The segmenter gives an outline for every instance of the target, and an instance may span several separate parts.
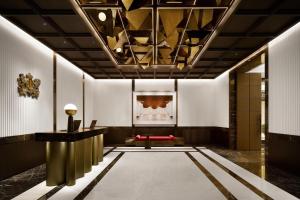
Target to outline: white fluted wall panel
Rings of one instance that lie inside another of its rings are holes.
[[[178,116],[178,126],[184,127],[189,126],[214,126],[214,100],[215,102],[214,93],[214,80],[178,80],[178,110],[177,108]]]
[[[85,75],[85,114],[85,126],[88,127],[91,123],[91,122],[94,118],[94,86],[95,82],[94,78],[86,74]]]
[[[0,137],[12,136],[33,133],[37,131],[48,131],[52,130],[53,124],[53,76],[52,51],[18,28],[0,16],[0,95]],[[26,97],[19,97],[17,90],[17,78],[20,73],[31,73],[34,77],[41,80],[40,91],[40,95],[38,100]]]
[[[117,126],[132,127],[132,80],[95,80],[94,109],[94,116],[97,121],[97,124],[103,126]]]
[[[78,109],[77,113],[74,117],[74,119],[83,120],[83,72],[78,68],[74,65],[62,57],[58,55],[57,58],[57,129],[62,130],[67,128],[67,116],[64,111],[64,106],[69,103],[75,104]],[[83,122],[80,126],[82,127]]]
[[[292,135],[300,135],[300,22],[298,24],[274,40],[269,45],[269,132]]]
[[[175,80],[173,79],[136,79],[135,82],[135,91],[140,92],[153,92],[151,91],[160,92],[164,92],[168,91],[170,92],[175,91]]]
[[[217,127],[229,128],[229,72],[225,72],[214,80],[215,93],[214,120],[214,125]]]

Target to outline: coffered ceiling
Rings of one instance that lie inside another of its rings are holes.
[[[104,1],[96,0],[12,0],[0,2],[0,14],[48,46],[91,75],[96,78],[194,78],[215,78],[279,34],[300,20],[300,1],[290,0],[241,0],[237,8],[234,0],[190,0],[184,1],[174,0],[144,0],[108,0]]]

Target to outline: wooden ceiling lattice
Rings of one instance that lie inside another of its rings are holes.
[[[154,34],[150,28],[153,24],[152,20],[145,18],[144,23],[128,23],[132,16],[126,14],[127,9],[123,6],[122,1],[114,1],[106,0],[105,3],[111,3],[110,8],[120,10],[118,15],[122,16],[116,23],[122,27],[122,20],[130,43],[125,44],[125,48],[134,47],[135,43],[140,44],[148,42],[153,46],[158,46],[158,51],[152,51],[152,57],[157,59],[157,64],[144,69],[140,66],[134,67],[122,63],[118,68],[96,38],[73,8],[69,0],[11,0],[0,2],[0,14],[51,48],[94,77],[102,79],[111,78],[180,78],[215,78],[263,45],[299,21],[300,17],[300,1],[288,0],[242,0],[236,10],[227,21],[212,42],[201,52],[201,56],[197,59],[192,67],[185,67],[181,70],[158,62],[163,58],[168,58],[168,50],[164,47],[160,49],[154,38]],[[186,23],[191,9],[198,9],[212,5],[210,0],[200,0],[207,5],[193,5],[195,0],[180,1],[174,0],[175,5],[168,5],[169,0],[159,0],[156,5],[177,10],[172,7],[180,7],[186,11],[183,15],[183,20],[177,25],[179,42],[186,24],[190,27],[195,27],[193,23]],[[92,11],[99,9],[99,0],[92,5],[91,1],[79,1],[84,10]],[[133,5],[133,8],[147,7],[153,10],[153,1],[139,1],[141,5]],[[159,18],[159,32],[163,32],[165,38],[167,35],[163,25],[169,23]],[[226,1],[219,4],[220,10],[226,10],[231,1]],[[170,47],[177,36],[168,30]],[[173,62],[180,45],[176,44],[171,54]],[[200,31],[189,34],[194,37],[206,33]],[[195,22],[195,14],[190,15],[190,21]],[[143,38],[144,34],[149,34],[149,39]],[[139,55],[135,57],[137,60],[143,58]],[[201,25],[206,23],[201,17]],[[155,17],[152,10],[149,15]],[[208,12],[206,20],[211,18]],[[134,30],[143,27],[142,31]],[[178,5],[181,1],[185,5]],[[178,55],[185,52],[178,51]],[[155,63],[152,58],[151,64]]]

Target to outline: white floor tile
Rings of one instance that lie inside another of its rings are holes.
[[[128,153],[127,151],[124,155],[100,182],[96,186],[89,194],[86,199],[91,200],[95,199],[114,200],[197,200],[202,199],[205,200],[212,200],[226,199],[223,195],[183,152],[162,152],[158,153],[140,152]]]
[[[28,200],[37,199],[44,195],[50,191],[54,188],[56,187],[54,186],[50,186],[52,187],[46,186],[46,181],[44,181],[39,184],[35,186],[30,189],[19,195],[12,199],[15,200]]]
[[[171,152],[179,152],[177,151],[184,152],[195,152],[196,150],[194,148],[190,147],[153,147],[150,149],[146,149],[143,147],[119,147],[114,150],[114,151],[121,152],[145,152],[143,151],[152,152],[158,152],[162,151]]]

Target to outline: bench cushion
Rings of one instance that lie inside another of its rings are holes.
[[[164,141],[175,140],[175,137],[172,135],[168,135],[170,136],[149,136],[149,140],[156,141]],[[138,135],[134,138],[139,141],[143,141],[147,140],[147,136],[144,136]]]

